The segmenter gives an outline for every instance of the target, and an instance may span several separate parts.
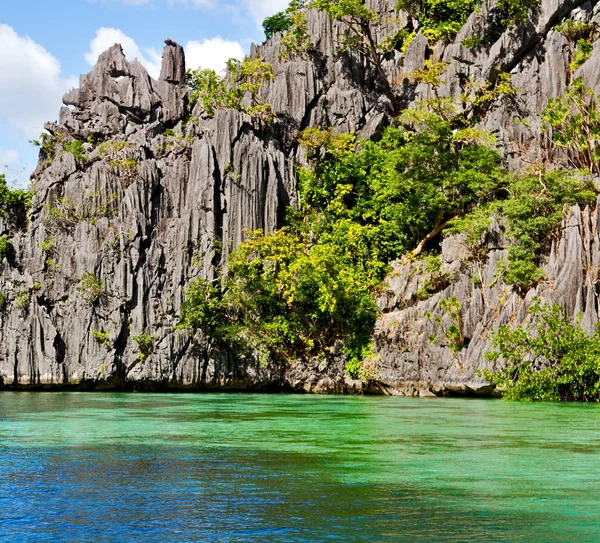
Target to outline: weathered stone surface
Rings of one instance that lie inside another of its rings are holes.
[[[381,381],[396,392],[411,393],[420,390],[429,390],[437,394],[446,393],[489,394],[490,388],[482,377],[477,376],[476,372],[487,367],[483,354],[490,349],[487,339],[490,331],[501,324],[528,322],[527,309],[536,295],[544,302],[561,304],[574,319],[580,314],[584,328],[591,332],[598,321],[598,302],[597,298],[600,230],[598,201],[595,210],[574,207],[564,221],[560,240],[554,244],[544,267],[546,278],[539,286],[521,296],[497,277],[497,264],[507,257],[501,224],[494,224],[488,246],[489,255],[485,262],[464,258],[469,254],[460,250],[460,238],[454,237],[445,240],[442,246],[442,263],[441,273],[450,272],[451,283],[425,301],[419,301],[416,294],[427,276],[413,269],[420,264],[397,265],[388,282],[388,292],[379,300],[384,313],[377,326],[375,339],[379,360],[378,364]],[[456,355],[449,349],[445,331],[452,323],[448,313],[440,307],[440,301],[456,295],[461,302],[465,348]],[[460,267],[460,274],[451,274],[452,267]],[[436,316],[444,320],[441,326],[435,323]]]
[[[0,314],[0,384],[7,386],[57,386],[293,390],[311,392],[364,392],[394,394],[490,393],[489,387],[475,373],[483,367],[489,329],[503,322],[523,319],[534,294],[565,304],[571,314],[583,312],[583,325],[590,331],[598,320],[597,271],[600,267],[598,213],[591,210],[573,210],[547,260],[548,281],[523,298],[495,278],[497,262],[507,257],[500,224],[495,226],[488,260],[472,263],[460,239],[451,237],[443,242],[441,279],[413,265],[398,264],[379,303],[383,313],[375,333],[377,380],[366,385],[345,378],[343,357],[335,353],[327,363],[297,363],[291,367],[261,366],[256,360],[229,352],[216,359],[206,356],[195,339],[175,329],[185,287],[196,277],[213,277],[249,229],[276,230],[283,222],[285,206],[297,204],[294,163],[306,160],[294,139],[307,126],[333,127],[336,132],[353,131],[368,139],[390,122],[391,106],[372,67],[360,56],[336,52],[343,26],[311,11],[308,22],[316,53],[311,59],[280,60],[279,36],[251,49],[272,64],[276,78],[263,89],[263,100],[272,104],[278,117],[271,129],[259,130],[242,113],[224,109],[208,119],[199,103],[191,109],[185,84],[185,60],[182,47],[167,39],[159,81],[153,80],[138,62],[128,62],[118,44],[102,54],[92,72],[81,77],[79,87],[65,95],[58,122],[46,125],[58,149],[53,157],[42,152],[36,172],[36,189],[29,227],[0,217],[0,233],[12,234],[16,259],[0,263],[0,287],[10,302]],[[600,22],[599,5],[573,0],[543,0],[539,15],[518,28],[507,30],[492,43],[470,50],[460,42],[467,37],[484,32],[492,5],[488,0],[471,16],[454,43],[431,46],[420,32],[405,53],[389,52],[383,64],[402,104],[408,106],[429,91],[409,84],[405,74],[422,67],[426,58],[442,59],[448,64],[442,94],[457,97],[463,75],[479,81],[493,80],[500,68],[508,69],[518,93],[496,105],[480,123],[496,135],[507,165],[515,170],[538,158],[560,162],[561,157],[550,152],[538,118],[548,98],[560,95],[573,76],[579,75],[600,91],[598,43],[590,59],[574,74],[569,74],[568,43],[553,27],[565,16]],[[442,340],[427,341],[436,331],[424,313],[440,314],[440,299],[455,295],[462,301],[467,348],[455,357]],[[384,14],[384,24],[373,30],[377,42],[414,22],[394,9],[395,0],[368,0],[366,4]],[[85,300],[78,279],[91,272],[98,278],[105,292],[95,304]],[[82,140],[87,161],[63,151],[60,143]],[[419,300],[426,281],[436,279],[440,292],[426,300]],[[152,348],[142,358],[135,336],[152,335]],[[485,289],[471,281],[480,276]]]

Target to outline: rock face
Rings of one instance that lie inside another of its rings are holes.
[[[191,108],[185,81],[184,49],[168,39],[158,82],[152,79],[138,62],[126,60],[119,44],[106,51],[90,73],[81,77],[79,87],[65,95],[58,122],[45,125],[50,135],[35,173],[35,193],[28,227],[0,217],[0,232],[12,235],[16,255],[0,264],[0,287],[10,302],[0,312],[0,384],[5,387],[171,388],[297,390],[316,392],[356,392],[365,387],[344,377],[343,359],[334,353],[328,363],[262,367],[256,360],[229,353],[217,359],[206,356],[190,335],[175,329],[185,287],[196,277],[213,277],[249,229],[276,230],[282,223],[286,207],[297,205],[294,164],[306,160],[294,140],[298,131],[310,126],[333,127],[336,132],[353,131],[366,138],[376,135],[389,121],[390,107],[375,73],[362,57],[336,53],[336,41],[344,27],[313,11],[308,18],[316,52],[310,60],[279,60],[279,36],[251,50],[272,64],[276,78],[263,89],[263,99],[272,105],[278,118],[271,128],[259,129],[241,112],[220,109],[210,119],[199,104]],[[459,238],[445,239],[443,250],[444,289],[421,303],[417,295],[426,277],[412,266],[398,265],[380,302],[383,313],[376,330],[375,381],[366,391],[389,393],[489,392],[489,387],[474,373],[483,366],[487,330],[501,322],[523,318],[532,296],[538,294],[566,305],[571,312],[584,312],[584,324],[591,329],[597,320],[598,219],[596,211],[573,209],[547,261],[548,283],[523,298],[500,282],[485,288],[471,281],[476,274],[492,285],[496,263],[505,255],[501,225],[497,226],[488,261],[468,264]],[[471,16],[453,44],[430,46],[419,33],[404,54],[391,52],[383,64],[404,107],[429,91],[409,85],[404,75],[422,67],[427,57],[448,63],[443,94],[457,97],[463,75],[482,82],[494,80],[500,70],[509,70],[517,94],[496,104],[481,124],[496,135],[507,165],[516,170],[535,158],[551,159],[538,118],[548,98],[560,95],[572,77],[580,75],[598,91],[599,46],[575,75],[569,69],[569,43],[553,27],[567,16],[600,24],[600,5],[574,0],[544,0],[535,19],[497,36],[492,43],[472,50],[460,43],[465,38],[485,31],[491,8],[487,2]],[[467,348],[456,357],[441,341],[430,343],[426,339],[435,332],[424,314],[439,312],[439,300],[455,295],[461,300]],[[368,0],[367,5],[386,15],[374,34],[378,42],[411,22],[408,15],[394,11],[395,0]],[[75,140],[87,142],[80,149],[72,147]]]
[[[377,324],[375,344],[379,356],[377,370],[384,391],[393,394],[488,394],[493,391],[476,372],[487,368],[484,354],[489,348],[488,340],[489,332],[500,324],[528,321],[527,311],[536,296],[547,302],[561,304],[570,315],[582,315],[582,326],[591,333],[598,321],[598,305],[600,258],[600,200],[594,209],[573,207],[562,225],[562,237],[554,242],[544,268],[546,280],[522,297],[497,274],[497,264],[507,258],[507,245],[501,224],[495,223],[487,236],[488,255],[484,261],[473,260],[460,236],[453,236],[443,240],[440,269],[428,272],[423,263],[397,264],[389,279],[387,292],[379,300],[383,315]],[[448,312],[440,306],[440,301],[454,296],[458,298],[462,307],[462,331],[466,348],[454,354],[444,333],[453,322]],[[419,301],[419,294],[427,284],[436,283],[444,287],[424,301]],[[443,318],[441,324],[436,323],[435,317]]]

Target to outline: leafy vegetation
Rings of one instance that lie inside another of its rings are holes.
[[[286,11],[289,22],[289,26],[284,31],[280,41],[281,50],[279,54],[279,59],[290,59],[297,57],[307,59],[313,46],[308,30],[307,6],[305,0],[293,0],[290,4]]]
[[[67,197],[59,197],[44,205],[44,216],[42,220],[44,224],[50,231],[61,230],[68,230],[80,223],[85,221],[94,224],[97,219],[105,217],[113,217],[117,214],[115,203],[117,194],[107,195],[95,192],[87,193],[80,201],[74,201]]]
[[[481,4],[480,0],[398,0],[396,7],[399,10],[403,10],[407,11],[418,20],[424,34],[432,43],[443,39],[449,41],[454,40],[455,36],[465,23],[470,14]]]
[[[110,347],[111,343],[110,336],[108,332],[101,330],[103,331],[92,330],[92,334],[94,338],[98,344],[103,346]]]
[[[118,170],[120,174],[122,180],[126,186],[132,183],[135,178],[140,167],[139,163],[136,159],[129,157],[118,159],[110,160],[110,166]]]
[[[368,287],[369,281],[362,270],[337,253],[338,248],[331,243],[313,242],[303,231],[284,228],[274,234],[266,235],[259,231],[251,233],[249,238],[231,258],[224,291],[203,280],[193,283],[187,293],[182,312],[182,324],[192,329],[202,328],[214,338],[239,343],[257,353],[264,362],[271,359],[288,362],[304,357],[325,356],[337,340],[345,340],[346,351],[350,358],[362,358],[362,348],[370,341],[370,332],[377,314],[377,308]]]
[[[571,71],[575,70],[585,62],[591,55],[593,48],[593,41],[597,34],[596,24],[592,23],[588,24],[581,21],[573,21],[570,17],[561,24],[556,26],[556,30],[562,33],[566,38],[570,46],[570,67]]]
[[[88,157],[85,153],[85,147],[83,141],[75,139],[71,141],[67,141],[67,136],[63,133],[57,132],[51,135],[43,132],[38,139],[30,140],[30,143],[40,148],[40,160],[48,166],[56,156],[65,153],[71,153],[79,162],[84,163],[88,161]],[[92,142],[88,137],[88,144]],[[57,144],[60,146],[57,150]],[[62,151],[59,150],[62,146]]]
[[[139,351],[138,356],[138,362],[144,363],[149,356],[153,353],[154,347],[154,336],[150,334],[141,333],[141,334],[132,336],[132,339],[137,343]]]
[[[75,139],[71,142],[62,142],[62,145],[65,151],[70,153],[78,160],[82,162],[87,162],[88,159],[85,153],[84,145],[82,141]]]
[[[485,354],[487,359],[494,362],[503,360],[503,367],[495,371],[484,371],[486,379],[504,389],[504,399],[522,401],[600,401],[600,330],[589,336],[578,323],[574,324],[562,306],[542,304],[538,299],[530,308],[529,313],[533,319],[532,325],[511,326],[503,325],[492,335],[492,344],[496,350]]]
[[[498,154],[488,147],[477,142],[462,141],[444,120],[435,115],[429,115],[417,129],[411,130],[400,128],[388,128],[379,142],[362,142],[360,152],[339,151],[330,144],[329,159],[319,160],[315,171],[301,171],[300,182],[303,201],[309,207],[332,215],[334,220],[348,219],[370,230],[369,236],[373,241],[372,255],[381,255],[381,260],[387,262],[410,251],[414,257],[420,255],[426,244],[440,233],[450,221],[467,213],[476,206],[493,197],[498,189],[503,175]],[[343,140],[338,136],[336,144]]]
[[[40,163],[44,165],[44,167],[48,166],[55,158],[57,153],[56,148],[56,139],[49,134],[44,132],[40,135],[39,139],[30,140],[30,143],[40,148]]]
[[[508,260],[502,270],[504,282],[525,291],[541,280],[544,275],[538,264],[539,257],[543,249],[548,247],[569,206],[575,204],[591,204],[595,200],[596,192],[594,185],[576,172],[562,171],[539,171],[523,175],[505,176],[499,195],[505,195],[480,207],[464,217],[454,221],[451,230],[466,233],[474,255],[478,253],[485,241],[485,234],[491,223],[491,217],[495,215],[505,222],[508,228],[506,233],[511,241],[508,251]]]
[[[434,294],[446,288],[450,283],[450,273],[446,270],[442,270],[442,263],[439,255],[430,254],[413,263],[413,268],[417,274],[419,274],[419,279],[422,280],[421,286],[417,291],[415,296],[417,300],[425,300],[429,298]]]
[[[14,254],[14,249],[13,245],[8,236],[5,234],[0,237],[0,261],[6,258],[11,259]]]
[[[563,96],[549,100],[542,113],[542,117],[551,133],[553,145],[564,151],[566,157],[572,167],[577,169],[584,168],[595,174],[600,174],[600,111],[594,91],[585,85],[584,81],[577,77],[565,91]]]
[[[298,167],[300,211],[288,211],[285,227],[274,233],[247,232],[247,238],[230,257],[224,277],[214,281],[198,279],[187,290],[180,317],[180,327],[198,333],[208,351],[233,345],[258,355],[261,360],[289,363],[299,359],[328,359],[342,346],[352,378],[377,374],[371,351],[371,332],[379,311],[374,301],[392,260],[420,258],[427,249],[437,249],[442,231],[465,232],[474,260],[485,258],[487,235],[493,217],[503,224],[510,243],[507,261],[499,265],[497,276],[523,292],[543,279],[540,260],[570,205],[593,203],[597,190],[578,171],[548,171],[540,164],[524,174],[510,175],[502,169],[493,136],[475,127],[494,103],[515,93],[508,74],[500,74],[493,84],[463,81],[461,100],[442,98],[444,63],[427,60],[424,67],[408,77],[431,88],[429,97],[404,112],[373,141],[364,141],[355,136],[312,127],[301,132],[297,142],[306,150],[309,166]],[[348,25],[342,46],[353,47],[368,57],[376,67],[386,53],[372,39],[371,28],[378,16],[358,0],[313,0],[309,5]],[[574,146],[574,123],[589,128],[586,146],[595,149],[595,102],[587,89],[574,81],[574,88],[544,112],[545,120],[559,136],[553,136],[558,144]],[[460,301],[454,297],[440,301],[442,314],[435,318],[437,335],[457,355],[465,345]],[[445,39],[452,39],[452,20],[457,30],[476,4],[462,5],[464,12],[442,15],[453,6],[432,3],[428,5],[431,21],[451,26],[437,27]],[[424,299],[445,288],[450,279],[437,269],[422,283],[416,298]],[[217,94],[232,90],[224,80],[210,79],[218,87]],[[517,9],[504,6],[514,23],[521,20]],[[226,101],[198,94],[216,107]],[[529,11],[535,4],[522,4]],[[481,287],[480,277],[473,282]]]
[[[498,0],[495,7],[496,14],[503,28],[509,28],[515,25],[525,23],[533,10],[540,4],[540,0]]]
[[[312,167],[299,171],[302,212],[290,212],[287,226],[274,234],[252,233],[233,255],[222,287],[202,280],[193,283],[188,290],[181,314],[182,326],[195,330],[201,329],[218,341],[235,341],[260,354],[262,358],[290,362],[299,358],[327,357],[338,342],[343,342],[350,373],[357,377],[360,372],[360,362],[370,351],[371,331],[378,313],[374,298],[388,269],[388,263],[409,251],[419,254],[425,244],[439,234],[445,223],[493,195],[501,175],[497,153],[477,143],[457,141],[447,122],[433,115],[418,132],[400,128],[388,128],[379,142],[360,141],[350,134],[334,135],[329,131],[306,130],[300,139],[314,158]]]
[[[49,257],[56,255],[56,239],[52,236],[44,239],[39,245],[39,249],[45,253]]]
[[[436,114],[424,108],[407,112],[399,119],[404,126],[386,128],[379,141],[362,141],[351,134],[333,134],[331,130],[307,129],[298,136],[312,164],[298,170],[301,210],[289,213],[286,227],[272,235],[254,231],[232,256],[222,285],[200,280],[190,286],[182,309],[181,322],[184,328],[203,331],[216,345],[234,341],[268,360],[291,361],[301,358],[327,357],[338,342],[344,342],[348,372],[355,377],[361,373],[360,361],[369,354],[370,332],[378,312],[372,296],[379,290],[392,259],[419,257],[428,245],[433,247],[444,229],[465,232],[475,257],[485,250],[485,235],[495,214],[505,222],[511,243],[507,263],[499,270],[505,281],[524,291],[543,278],[538,261],[569,204],[592,202],[596,194],[593,186],[574,173],[537,171],[526,175],[509,175],[501,169],[498,153],[492,149],[489,136],[470,127],[452,128],[456,116]],[[460,302],[450,299],[441,307],[452,323],[442,331],[449,347],[458,354],[464,343]],[[439,290],[434,284],[423,284],[422,298]],[[452,110],[447,104],[439,109],[445,114]]]
[[[26,215],[31,207],[31,193],[22,189],[13,189],[9,188],[6,179],[5,174],[0,174],[0,215],[7,216],[11,213]]]
[[[115,159],[122,152],[130,148],[131,144],[125,141],[108,141],[102,143],[98,148],[98,155],[101,157],[107,157],[111,159]]]
[[[91,305],[97,304],[104,296],[106,291],[106,287],[94,273],[90,272],[86,272],[78,279],[79,285],[79,294],[84,301]]]
[[[22,289],[16,293],[13,303],[16,308],[24,312],[28,311],[31,299],[31,292],[27,289]]]
[[[462,307],[457,297],[454,296],[450,298],[440,300],[440,307],[444,315],[439,315],[434,318],[432,313],[425,313],[425,319],[433,321],[436,327],[436,335],[433,335],[428,338],[429,343],[435,343],[439,340],[438,335],[440,330],[455,356],[464,349],[465,339],[463,329]],[[451,323],[450,325],[444,326],[444,316],[448,316]]]
[[[289,8],[288,9],[277,13],[264,19],[262,26],[266,39],[269,40],[277,33],[282,33],[289,29],[291,25],[290,17],[288,12]]]
[[[292,0],[286,10],[277,13],[265,19],[262,26],[267,40],[271,39],[275,33],[281,33],[280,45],[281,45],[280,59],[290,59],[296,56],[302,58],[307,58],[312,45],[308,31],[307,5],[306,0]]]
[[[484,235],[490,225],[492,216],[497,215],[508,223],[508,235],[512,242],[509,248],[508,261],[501,271],[505,282],[525,291],[543,278],[543,272],[537,265],[540,254],[563,218],[565,209],[571,204],[589,204],[595,199],[595,188],[576,172],[546,171],[543,165],[537,165],[529,174],[512,176],[498,170],[493,175],[484,168],[480,170],[484,184],[480,189],[485,197],[471,203],[470,209],[439,225],[443,229],[447,227],[457,232],[466,232],[474,255],[482,254]],[[473,127],[491,105],[503,97],[512,95],[515,91],[505,74],[501,74],[494,85],[466,82],[460,104],[438,96],[445,64],[426,61],[424,69],[413,73],[410,77],[431,87],[433,98],[422,101],[401,115],[400,121],[418,131],[431,121],[444,123],[453,130],[453,139],[463,146],[476,144],[479,148],[493,145],[494,141],[489,134]],[[566,114],[562,100],[568,100],[568,89],[565,99],[556,99],[562,107],[550,115],[552,100],[542,116],[557,127],[568,124],[571,129],[566,138],[553,134],[553,139],[566,143],[573,140],[576,133],[572,126],[581,126],[587,141],[594,136],[595,102],[589,111],[569,123],[563,121]],[[429,198],[421,203],[426,208],[430,205]],[[581,159],[577,168],[586,166]],[[440,232],[432,231],[434,237]]]
[[[212,117],[217,109],[232,108],[247,114],[254,120],[258,120],[261,126],[273,119],[272,106],[263,102],[260,96],[260,91],[267,82],[275,78],[271,65],[259,57],[255,58],[246,57],[242,62],[235,59],[230,59],[227,64],[228,73],[227,77],[222,77],[212,70],[207,69],[189,70],[186,75],[187,83],[191,91],[190,100],[192,104],[200,100],[207,115]],[[244,99],[248,95],[251,104],[246,105]]]
[[[418,127],[433,114],[441,118],[450,124],[451,128],[459,130],[456,135],[456,140],[475,141],[487,145],[492,145],[496,142],[489,133],[475,128],[476,124],[481,120],[492,105],[496,103],[504,97],[514,95],[516,90],[510,82],[510,75],[506,73],[500,73],[494,82],[478,82],[468,79],[463,82],[463,90],[459,100],[441,97],[441,86],[446,84],[442,77],[447,67],[446,63],[426,60],[423,69],[408,74],[408,78],[418,83],[429,85],[432,94],[430,98],[421,99],[416,101],[414,107],[405,110],[400,117],[400,121],[406,125]]]

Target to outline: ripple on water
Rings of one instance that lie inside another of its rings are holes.
[[[0,541],[5,542],[250,542],[522,542],[600,542],[600,412],[598,406],[547,404],[524,405],[480,400],[435,400],[269,395],[181,395],[1,393],[0,398]]]

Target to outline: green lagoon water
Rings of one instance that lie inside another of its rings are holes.
[[[554,404],[512,404],[498,401],[268,395],[162,395],[49,393],[0,393],[0,542],[160,542],[440,542],[600,542],[600,408],[594,405]]]

